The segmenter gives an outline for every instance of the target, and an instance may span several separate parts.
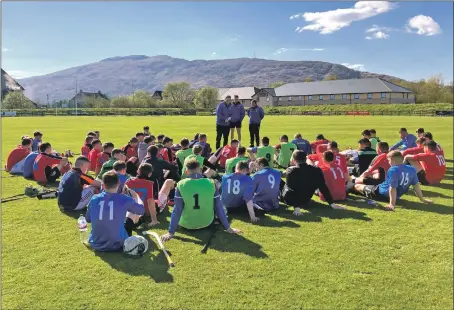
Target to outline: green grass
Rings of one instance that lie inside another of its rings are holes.
[[[292,210],[282,210],[276,215],[263,217],[258,225],[250,225],[246,218],[234,218],[232,226],[244,230],[243,236],[235,236],[219,231],[208,253],[201,256],[200,251],[210,231],[186,232],[179,230],[175,238],[166,244],[177,267],[169,269],[163,255],[151,241],[149,253],[138,259],[127,258],[118,253],[97,254],[80,245],[75,219],[60,212],[54,200],[23,199],[2,204],[2,308],[7,309],[134,309],[142,308],[165,309],[383,309],[452,309],[453,297],[453,155],[452,118],[384,117],[277,117],[265,117],[261,133],[270,137],[274,144],[280,134],[293,135],[296,131],[312,141],[319,132],[337,141],[341,148],[354,147],[363,128],[375,128],[380,138],[391,143],[397,140],[399,127],[406,127],[413,132],[420,126],[429,130],[444,148],[448,162],[446,178],[438,187],[423,187],[424,195],[436,201],[431,205],[420,204],[413,193],[405,195],[394,212],[387,212],[362,204],[347,204],[349,210],[332,210],[318,203],[300,218],[293,217]],[[205,132],[214,145],[214,117],[45,117],[41,118],[2,118],[2,155],[3,165],[10,149],[17,145],[21,135],[30,134],[37,129],[45,133],[43,138],[59,150],[71,149],[77,153],[88,130],[101,129],[101,140],[114,142],[117,146],[125,144],[131,136],[145,125],[150,125],[153,133],[165,133],[177,140],[184,136],[192,137],[195,132]],[[11,177],[2,171],[2,198],[22,193],[27,182],[20,177]],[[160,218],[158,233],[164,233],[168,225],[169,213]]]

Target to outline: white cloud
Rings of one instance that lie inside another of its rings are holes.
[[[388,39],[389,37],[390,36],[386,33],[382,31],[378,31],[373,33],[369,36],[364,37],[368,40],[379,39]]]
[[[324,48],[280,48],[275,51],[274,55],[277,55],[282,54],[289,51],[324,51]]]
[[[352,22],[366,19],[389,11],[396,7],[396,4],[385,1],[359,1],[351,8],[334,10],[322,12],[310,12],[302,13],[290,16],[290,20],[303,18],[307,22],[311,24],[298,27],[294,30],[299,33],[300,33],[306,30],[318,32],[321,34],[330,34],[350,25]]]
[[[351,69],[361,71],[365,71],[365,66],[362,64],[355,64],[345,63],[340,64]]]
[[[212,56],[216,56],[216,52],[214,52],[213,51]]]
[[[2,52],[6,52],[11,51],[7,48],[2,48]]]
[[[238,41],[241,37],[241,35],[237,34],[236,34],[232,36],[229,36],[227,40],[231,42],[233,42]]]
[[[377,25],[372,25],[372,27],[365,30],[366,33],[370,33],[371,34],[365,37],[365,38],[369,40],[376,39],[387,39],[391,36],[388,33],[392,31],[396,31],[398,30],[393,28],[387,27],[381,27]]]
[[[19,70],[5,70],[9,75],[15,79],[21,79],[34,76],[42,75],[42,73],[31,72]]]
[[[439,24],[433,20],[433,18],[429,16],[422,15],[418,15],[409,19],[407,24],[406,27],[407,31],[413,33],[417,33],[418,35],[422,35],[429,36],[436,35],[441,33],[441,29]],[[415,29],[416,32],[413,31],[412,28]]]

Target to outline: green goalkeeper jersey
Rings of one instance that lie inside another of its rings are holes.
[[[182,199],[183,199],[184,205],[181,217],[179,223],[179,225],[187,229],[200,229],[208,226],[213,222],[215,213],[214,212],[214,202],[215,186],[212,180],[205,178],[195,179],[187,178],[180,181],[177,186],[178,192]]]
[[[270,146],[259,146],[261,147],[257,147],[257,154],[256,152],[257,158],[263,157],[267,159],[271,167],[273,166],[275,150],[274,147]]]
[[[282,142],[281,145],[280,152],[278,158],[278,163],[280,167],[286,168],[289,166],[290,160],[294,151],[297,150],[297,146],[295,144],[287,142]]]
[[[236,164],[241,161],[245,161],[248,162],[250,158],[242,156],[241,157],[237,157],[228,159],[226,162],[225,169],[225,173],[227,174],[234,173],[235,171]]]
[[[187,148],[189,149],[180,150],[175,153],[175,155],[181,165],[182,166],[178,168],[181,169],[179,172],[181,175],[184,170],[184,165],[185,159],[189,156],[193,154],[192,149],[191,149]]]

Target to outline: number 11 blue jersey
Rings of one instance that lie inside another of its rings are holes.
[[[231,174],[227,174],[222,177],[221,190],[221,199],[224,206],[229,209],[232,208],[239,208],[245,206],[247,202],[252,200],[254,192],[253,191],[253,182],[250,176],[239,174],[233,173]]]

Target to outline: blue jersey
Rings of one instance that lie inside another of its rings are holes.
[[[91,232],[89,238],[89,242],[92,248],[99,251],[114,251],[122,248],[124,240],[129,237],[124,227],[127,211],[135,214],[144,215],[144,206],[135,202],[131,197],[121,194],[103,192],[94,196],[89,203],[86,215],[87,222],[91,222]]]
[[[312,152],[311,146],[310,142],[304,139],[300,138],[290,141],[297,146],[298,150],[303,151],[307,154],[311,154]]]
[[[281,172],[275,169],[271,168],[266,168],[259,171],[252,176],[254,193],[253,202],[266,211],[280,208],[278,198],[280,191]]]
[[[36,139],[33,139],[32,147],[32,151],[34,152],[38,152],[39,150],[39,143],[41,143],[41,141],[40,141],[35,138]]]
[[[389,198],[389,188],[397,188],[397,200],[404,194],[408,192],[411,185],[416,185],[419,181],[417,175],[416,169],[414,167],[402,164],[403,165],[393,166],[388,170],[385,181],[379,185],[379,193]]]
[[[23,165],[23,174],[24,178],[31,179],[35,178],[34,177],[33,169],[34,163],[35,160],[39,153],[37,152],[31,152],[25,159]]]
[[[119,184],[120,184],[118,189],[118,193],[122,193],[123,191],[124,186],[127,180],[129,180],[130,176],[126,174],[127,175],[122,175],[118,173],[117,174],[118,178],[119,176]]]
[[[226,174],[222,177],[221,190],[221,198],[223,205],[227,208],[238,208],[246,205],[247,202],[252,200],[254,192],[253,189],[253,182],[251,176],[233,173],[231,174]]]

